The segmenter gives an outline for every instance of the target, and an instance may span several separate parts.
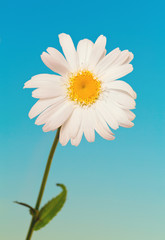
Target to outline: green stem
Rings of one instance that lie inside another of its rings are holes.
[[[47,163],[44,174],[41,185],[39,193],[36,204],[35,209],[36,210],[38,210],[40,206],[43,195],[47,180],[50,168],[54,154],[55,151],[59,140],[59,136],[60,128],[57,129],[59,130],[57,130],[55,138],[50,151]],[[35,220],[36,222],[35,216],[33,216],[31,222],[28,233],[27,234],[26,240],[30,240],[34,230]]]

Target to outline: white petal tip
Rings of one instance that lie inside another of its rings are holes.
[[[60,38],[64,37],[69,36],[69,35],[65,33],[61,33],[57,36]]]
[[[134,126],[134,123],[132,122],[131,121],[130,128]]]
[[[48,53],[49,51],[49,50],[53,49],[50,47],[49,46],[46,50]]]
[[[127,126],[126,127],[126,128],[130,128],[134,126],[134,123],[132,121],[131,124]]]
[[[104,35],[100,35],[100,38],[101,36],[104,41],[106,45],[106,41],[107,39]]]
[[[106,38],[102,33],[99,37]]]
[[[95,140],[96,139],[92,140],[94,139],[90,140],[86,140],[90,143],[93,143]]]
[[[78,147],[79,144],[74,144],[72,143],[73,146]]]
[[[31,110],[28,115],[31,120],[34,116],[31,114]]]
[[[48,54],[49,53],[51,56],[52,51],[56,51],[57,50],[52,47],[48,47],[46,50]]]
[[[45,55],[49,53],[43,52],[40,56],[42,61],[44,61]]]
[[[131,52],[129,52],[130,56],[129,54],[130,63],[133,59],[134,57],[134,54]]]
[[[137,95],[134,91],[134,99],[138,98],[137,97]]]
[[[66,146],[69,141],[69,139],[63,139],[60,135],[59,141],[62,146]]]
[[[37,120],[39,119],[36,119],[35,124],[37,125],[41,125],[41,123]]]
[[[78,141],[78,143],[73,139],[71,139],[71,144],[76,147],[80,144]]]
[[[128,123],[130,124],[124,125],[126,124],[121,124],[121,127],[128,128],[130,128],[134,126],[134,123],[132,122]]]
[[[42,56],[44,55],[44,52],[40,55],[40,56],[42,60]]]
[[[105,139],[111,141],[115,139],[115,138],[116,137],[112,136]]]
[[[130,118],[130,121],[133,121],[135,119],[136,115],[132,112],[131,111],[132,115]]]
[[[42,128],[43,132],[48,132],[52,130],[46,126],[45,124]]]
[[[40,97],[36,94],[36,90],[35,89],[32,93],[32,97],[34,98],[38,98]]]
[[[62,146],[66,146],[68,144],[60,141],[60,143]]]

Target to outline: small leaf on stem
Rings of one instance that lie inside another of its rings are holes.
[[[38,214],[38,210],[35,209],[29,205],[28,204],[16,201],[14,201],[14,203],[24,206],[28,208],[29,208],[30,213],[32,216],[36,215],[35,216]]]
[[[59,185],[62,189],[62,191],[58,196],[54,198],[41,208],[38,215],[37,220],[34,226],[34,230],[36,231],[40,229],[49,223],[49,221],[53,219],[62,208],[66,200],[67,192],[67,191],[66,187],[62,184],[57,184],[58,187]]]

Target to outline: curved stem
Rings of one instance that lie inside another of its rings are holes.
[[[40,206],[43,195],[47,180],[49,173],[49,172],[51,165],[54,154],[55,151],[59,140],[59,136],[60,128],[57,129],[59,130],[57,130],[55,138],[51,148],[47,162],[47,163],[44,174],[41,185],[39,193],[36,204],[35,209],[36,210],[38,210]],[[34,226],[36,219],[35,221],[35,216],[33,216],[31,222],[28,233],[27,234],[26,240],[30,240],[33,232],[34,230]]]

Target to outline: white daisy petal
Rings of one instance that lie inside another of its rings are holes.
[[[99,60],[99,62],[104,58],[107,52],[107,50],[105,49]]]
[[[43,88],[35,89],[32,93],[32,97],[37,98],[45,99],[46,98],[52,98],[60,96],[63,96],[65,93],[64,89],[60,86],[48,85],[50,86],[46,86]]]
[[[73,138],[76,136],[79,130],[81,124],[82,112],[81,108],[76,108],[73,113],[72,115],[72,119],[70,119],[70,125],[71,123],[70,132],[70,136]]]
[[[63,50],[65,56],[72,70],[76,71],[78,67],[78,58],[77,53],[74,46],[73,42],[70,36],[71,35],[68,35],[64,33],[60,34],[59,33],[59,38],[60,44]]]
[[[59,59],[61,63],[62,62],[68,69],[69,70],[70,70],[68,62],[66,60],[62,54],[56,49],[52,47],[48,47],[47,50],[47,51],[53,58],[58,59],[59,62]]]
[[[102,35],[100,36],[99,36],[94,45],[92,50],[91,55],[89,60],[90,68],[93,69],[100,59],[104,53],[105,51],[106,41],[106,37]]]
[[[134,123],[130,121],[127,123],[120,122],[120,126],[126,128],[130,128],[134,126]]]
[[[56,104],[57,103],[63,99],[65,98],[63,97],[56,97],[58,98],[42,99],[38,100],[33,106],[30,111],[29,114],[29,118],[31,119],[35,117],[45,110],[52,105]]]
[[[96,112],[95,113],[95,119],[94,124],[96,132],[102,137],[107,140],[113,140],[114,138],[113,134],[109,128],[106,122],[102,116],[103,115],[101,115]]]
[[[93,121],[93,111],[89,109],[85,109],[83,113],[83,120],[82,118],[83,124],[83,129],[84,135],[88,142],[94,142],[95,138],[95,135]]]
[[[46,132],[53,130],[55,130],[61,126],[70,116],[73,111],[73,104],[70,102],[65,102],[65,104],[64,104],[56,111],[51,115],[46,123],[43,128],[43,131]]]
[[[66,65],[65,66],[67,69],[67,71],[70,71],[70,67],[68,63],[64,57],[57,49],[50,47],[46,49],[48,50],[47,51],[53,58],[59,62],[61,62],[62,65]]]
[[[48,85],[48,86],[54,84],[54,86],[61,84],[64,80],[63,81],[63,77],[57,75],[45,74],[40,74],[33,76],[31,79],[24,84],[24,88],[37,88],[44,87]]]
[[[115,91],[111,91],[110,94],[110,96],[114,102],[118,103],[121,108],[128,109],[134,109],[136,105],[135,101],[134,100],[130,95],[120,92]]]
[[[61,128],[60,130],[59,141],[63,147],[64,146],[65,146],[68,142],[70,138],[69,137],[69,129],[66,127],[68,126],[64,124],[66,123],[64,123]]]
[[[69,71],[69,67],[67,63],[63,57],[63,61],[62,59],[62,55],[57,51],[55,57],[55,53],[54,55],[51,55],[45,52],[42,53],[41,58],[45,65],[53,71],[61,75],[65,76]]]
[[[96,75],[97,73],[101,74],[102,73],[108,68],[112,65],[115,60],[119,55],[121,51],[120,50],[119,48],[116,48],[104,57],[103,56],[102,60],[96,65],[95,70]]]
[[[116,130],[119,126],[118,123],[113,115],[105,106],[105,102],[101,101],[103,102],[99,101],[101,102],[97,102],[97,104],[96,111],[100,113],[104,119],[108,124],[111,128]]]
[[[62,127],[62,131],[60,131],[60,142],[62,145],[66,145],[68,141],[72,138],[75,138],[79,130],[81,122],[81,118],[82,112],[81,108],[78,107],[74,109],[73,112],[66,122],[64,123]]]
[[[101,77],[103,81],[112,81],[120,78],[128,74],[133,71],[133,66],[130,64],[126,64],[124,65],[119,66],[115,66],[111,68],[109,68],[104,74],[103,73]]]
[[[71,138],[71,144],[75,146],[78,146],[80,143],[82,139],[83,133],[83,132],[82,128],[80,128],[78,133],[76,137],[75,138]]]
[[[88,67],[90,55],[91,55],[92,49],[94,45],[93,42],[87,39],[84,39],[80,41],[79,42],[77,46],[77,51],[79,60],[79,64],[80,68],[84,68]]]
[[[110,89],[115,90],[123,91],[127,93],[132,97],[133,97],[135,100],[137,96],[136,94],[132,88],[129,84],[123,81],[117,80],[119,81],[114,81],[110,82],[106,83],[108,82],[105,83],[106,88]]]
[[[128,64],[133,60],[134,56],[132,52],[129,52],[129,55],[125,62],[122,64]]]
[[[132,112],[129,110],[123,109],[127,115],[127,116],[130,121],[133,121],[135,119],[136,115]]]
[[[121,51],[119,55],[113,63],[113,66],[117,66],[121,65],[125,62],[127,62],[125,61],[129,58],[130,54],[128,50],[123,50],[125,51]]]
[[[124,127],[129,128],[133,126],[134,125],[129,119],[127,114],[125,113],[127,112],[117,106],[112,100],[111,98],[107,103],[106,101],[106,105],[107,109],[111,109],[110,110],[114,116],[117,121],[118,121],[119,125]]]
[[[75,146],[78,146],[80,144],[83,134],[83,129],[82,120],[81,118],[81,122],[77,135],[76,134],[75,138],[71,138],[71,144]]]
[[[46,123],[52,115],[53,114],[57,111],[64,105],[66,100],[64,98],[60,97],[56,103],[49,107],[43,112],[38,116],[35,122],[36,125],[42,125]]]

